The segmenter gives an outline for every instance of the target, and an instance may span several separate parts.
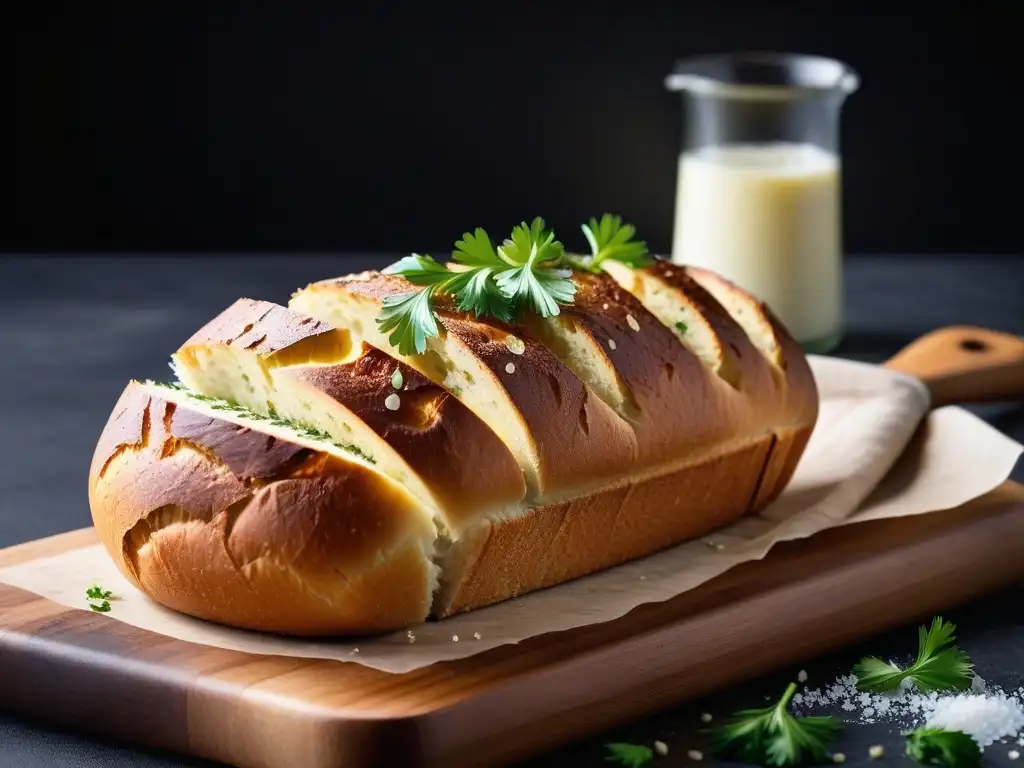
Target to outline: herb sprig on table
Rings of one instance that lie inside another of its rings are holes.
[[[917,762],[928,765],[944,766],[948,768],[973,768],[981,763],[981,754],[980,745],[971,737],[962,731],[949,731],[939,728],[923,727],[907,733],[906,754]]]
[[[604,746],[609,752],[604,761],[618,764],[627,768],[645,768],[653,761],[653,750],[647,746],[628,743],[609,743]]]
[[[921,692],[953,690],[958,691],[966,690],[971,686],[973,675],[973,666],[966,654],[953,645],[955,625],[935,616],[930,628],[919,627],[919,646],[917,658],[906,670],[875,657],[867,657],[858,662],[853,671],[858,679],[857,689],[868,692],[884,692],[894,690],[906,679],[913,681]]]
[[[765,708],[744,710],[734,714],[732,720],[712,730],[712,750],[717,753],[734,757],[745,762],[765,766],[788,766],[797,765],[809,760],[819,762],[828,757],[828,744],[836,738],[843,728],[842,721],[830,716],[812,717],[796,717],[788,712],[788,704],[798,686],[792,682],[777,703]]]
[[[416,291],[386,297],[377,323],[381,331],[389,335],[389,342],[403,355],[425,353],[428,339],[440,335],[434,300],[441,296],[449,297],[459,311],[472,312],[478,318],[488,316],[507,323],[513,323],[520,311],[532,311],[542,318],[559,315],[559,307],[573,304],[576,287],[570,278],[574,269],[600,273],[603,261],[616,260],[635,268],[651,262],[645,242],[634,240],[635,228],[616,215],[606,214],[600,220],[592,219],[582,228],[591,247],[592,255],[583,259],[568,256],[563,245],[540,217],[519,224],[499,246],[495,247],[486,231],[479,227],[456,242],[452,254],[453,266],[442,265],[428,255],[411,254],[385,269],[385,273],[399,275],[420,288]]]

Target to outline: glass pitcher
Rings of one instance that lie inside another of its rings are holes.
[[[679,160],[672,261],[713,269],[766,302],[808,352],[833,351],[843,336],[841,190],[839,128],[842,103],[859,87],[859,76],[842,62],[811,56],[768,53],[745,53],[682,59],[665,82],[669,90],[683,92],[685,110],[683,143]]]

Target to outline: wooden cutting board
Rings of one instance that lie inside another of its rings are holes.
[[[67,608],[16,588],[0,584],[0,708],[72,729],[253,768],[495,765],[524,757],[637,717],[932,614],[1024,578],[1024,486],[1010,483],[960,508],[924,516],[857,524],[778,546],[763,561],[745,564],[674,600],[641,607],[617,621],[551,635],[397,676],[342,662],[250,655],[169,639],[89,612]],[[925,337],[892,360],[889,366],[923,377],[938,404],[1024,396],[1024,341],[981,329],[955,328]],[[0,551],[0,568],[96,543],[92,529],[84,529]]]

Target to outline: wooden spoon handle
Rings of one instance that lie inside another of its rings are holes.
[[[885,364],[889,368],[917,377],[927,385],[931,393],[933,408],[948,404],[1024,399],[1024,338],[979,327],[963,326],[951,326],[934,331],[914,341]]]

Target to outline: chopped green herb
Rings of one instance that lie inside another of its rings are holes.
[[[111,610],[110,600],[116,599],[112,592],[104,589],[97,585],[94,585],[86,589],[86,595],[88,603],[92,611],[96,612],[105,613]]]
[[[788,766],[800,764],[806,760],[823,761],[828,755],[828,745],[842,730],[842,722],[833,717],[795,717],[788,712],[788,703],[798,687],[792,682],[776,705],[765,708],[745,710],[734,714],[732,720],[712,730],[714,751],[746,762],[764,766]]]
[[[948,768],[973,768],[981,763],[981,751],[976,741],[964,732],[958,731],[947,731],[940,728],[920,728],[907,734],[906,754],[917,762],[928,765],[944,766]]]
[[[186,393],[189,398],[205,405],[215,411],[230,413],[239,417],[255,421],[266,421],[271,425],[290,430],[300,436],[316,442],[326,443],[357,456],[374,465],[377,461],[358,446],[334,440],[331,435],[317,428],[295,421],[281,418],[273,408],[269,409],[270,415],[265,415],[233,402],[201,394],[167,384],[159,383],[155,386],[173,389],[180,389]]]
[[[86,590],[87,598],[91,600],[108,600],[113,599],[113,593],[109,590],[105,590],[97,585],[94,585]]]
[[[688,330],[688,326],[683,322],[680,321],[675,323],[675,327],[681,334],[685,334]]]
[[[970,688],[973,677],[973,666],[966,654],[952,644],[954,637],[955,625],[936,616],[929,629],[919,626],[919,649],[916,661],[904,670],[875,657],[867,657],[858,662],[853,671],[858,679],[858,690],[869,692],[882,692],[894,690],[906,679],[912,680],[922,692],[955,690],[960,691]]]
[[[653,752],[648,746],[625,743],[609,743],[604,746],[609,752],[604,761],[617,763],[628,768],[643,768],[651,763],[653,759]]]

